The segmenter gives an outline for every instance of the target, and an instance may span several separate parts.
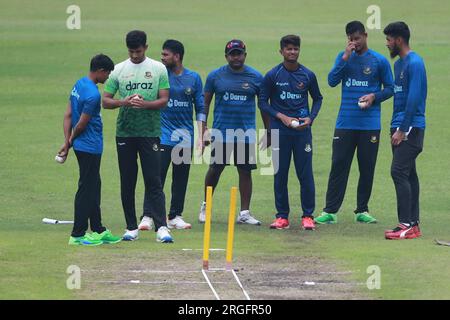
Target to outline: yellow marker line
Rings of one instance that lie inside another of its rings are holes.
[[[211,228],[211,223],[212,201],[212,192],[213,190],[211,186],[208,186],[206,192],[206,213],[204,231],[204,236],[203,257],[203,268],[204,270],[208,270],[209,256],[210,238]]]

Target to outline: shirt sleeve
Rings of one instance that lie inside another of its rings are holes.
[[[380,61],[379,72],[380,72],[383,89],[380,91],[375,93],[375,102],[381,103],[382,102],[392,97],[394,93],[394,82],[391,68],[389,63],[388,60],[383,57]]]
[[[109,94],[115,95],[119,88],[118,74],[117,73],[115,69],[113,72],[111,72],[109,77],[105,84],[104,88],[104,92],[111,93]]]
[[[408,132],[409,128],[412,124],[413,118],[416,113],[423,94],[423,89],[425,86],[424,80],[426,75],[425,74],[425,69],[423,65],[420,61],[411,61],[408,67],[409,80],[408,87],[408,94],[404,118],[399,128],[403,132]]]
[[[258,103],[258,108],[259,106],[260,110],[270,115],[274,118],[275,118],[278,113],[278,111],[273,108],[269,102],[270,97],[271,98],[273,90],[273,82],[272,73],[269,71],[264,77],[261,84]]]
[[[196,78],[195,85],[194,92],[195,90],[194,99],[195,110],[196,116],[196,120],[206,122],[206,118],[204,101],[203,86],[201,78],[197,73]]]
[[[87,97],[83,105],[83,108],[81,113],[83,113],[87,114],[91,116],[100,109],[100,107],[101,99],[99,93],[98,95],[92,95]]]
[[[264,77],[260,73],[256,73],[256,79],[255,83],[256,89],[256,96],[259,98],[261,92],[261,88],[263,80]]]
[[[168,77],[168,73],[166,67],[162,67],[159,81],[159,85],[158,89],[161,90],[170,89],[169,81]]]
[[[208,75],[208,76],[205,83],[204,92],[213,93],[215,92],[215,76],[216,72],[214,71]]]
[[[329,86],[333,87],[337,86],[341,82],[345,75],[345,70],[348,62],[342,59],[344,52],[340,52],[342,53],[339,53],[335,61],[335,63],[332,69],[328,75],[328,82]]]
[[[322,104],[323,98],[323,97],[320,91],[317,79],[314,73],[312,72],[311,71],[310,77],[310,81],[311,81],[309,89],[309,92],[312,98],[313,102],[311,109],[310,115],[310,119],[313,121],[317,116],[320,110]]]

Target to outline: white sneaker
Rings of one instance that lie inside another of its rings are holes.
[[[250,214],[249,210],[244,210],[242,211],[241,211],[237,219],[237,223],[240,224],[246,224],[257,225],[261,225],[261,222],[256,219],[252,216]]]
[[[126,231],[122,238],[125,241],[133,241],[138,239],[138,229],[134,229],[136,230],[126,230]]]
[[[191,224],[185,222],[181,216],[176,216],[174,219],[168,220],[168,228],[171,229],[191,229]]]
[[[200,223],[205,223],[206,217],[206,203],[204,200],[201,205],[199,216],[198,220],[199,220]]]
[[[166,243],[172,243],[173,241],[173,239],[168,228],[164,226],[163,226],[158,229],[157,234],[156,240],[157,242]]]
[[[143,216],[143,217],[138,227],[138,230],[146,230],[148,231],[153,229],[153,219],[147,216]]]

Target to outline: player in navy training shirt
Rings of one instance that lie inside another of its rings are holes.
[[[289,227],[288,217],[290,212],[287,186],[289,169],[292,155],[293,155],[296,172],[301,186],[302,227],[307,230],[314,230],[313,214],[315,207],[315,189],[312,165],[312,140],[311,125],[318,114],[322,103],[322,97],[315,74],[303,65],[298,63],[300,48],[300,37],[295,35],[289,35],[282,38],[280,42],[280,52],[285,60],[267,73],[264,78],[260,98],[260,107],[263,112],[270,115],[270,134],[275,141],[275,133],[279,132],[279,149],[273,144],[273,157],[274,167],[278,168],[274,178],[274,187],[275,203],[277,212],[275,221],[269,226],[273,229],[285,229]],[[312,105],[310,110],[308,99],[310,94],[312,99]]]
[[[395,82],[394,106],[391,127],[393,158],[391,168],[391,175],[395,185],[397,200],[397,208],[399,224],[396,228],[385,232],[385,239],[410,239],[420,237],[421,233],[419,226],[420,217],[419,212],[419,181],[416,169],[416,159],[423,149],[425,125],[425,112],[427,93],[427,77],[424,63],[421,57],[410,49],[409,44],[410,33],[409,28],[404,22],[395,22],[388,25],[384,30],[389,51],[392,58],[399,57],[394,66]]]
[[[211,137],[211,162],[205,178],[205,187],[210,186],[215,188],[226,165],[230,164],[231,153],[234,155],[234,162],[239,175],[239,188],[241,199],[241,210],[236,222],[254,225],[262,224],[250,214],[250,202],[252,191],[252,180],[251,171],[256,169],[255,142],[256,138],[256,98],[260,93],[260,87],[263,77],[258,71],[244,64],[246,57],[246,46],[241,40],[233,39],[225,45],[225,57],[228,64],[213,71],[208,75],[204,90],[206,115],[214,94],[215,98],[214,109],[214,119]],[[203,201],[200,209],[199,220],[202,224],[205,220],[205,201]]]
[[[161,155],[161,181],[163,188],[170,164],[172,165],[171,202],[167,225],[172,229],[191,229],[191,224],[185,222],[182,216],[187,188],[194,141],[193,111],[195,111],[199,133],[203,132],[203,128],[206,118],[204,107],[203,86],[199,74],[188,69],[183,66],[184,50],[183,44],[177,40],[169,39],[164,42],[161,55],[161,61],[167,67],[170,87],[167,107],[161,110],[161,143],[160,147]],[[152,229],[153,220],[146,213],[152,212],[150,199],[146,195],[144,203],[144,215],[138,228],[143,231]]]
[[[314,220],[320,224],[337,223],[337,214],[343,202],[353,157],[356,149],[360,176],[357,191],[357,206],[354,212],[356,221],[363,223],[375,223],[376,219],[369,213],[368,203],[371,195],[379,144],[381,125],[381,103],[393,96],[393,78],[389,62],[384,56],[368,48],[367,41],[367,35],[364,25],[358,21],[351,21],[346,26],[346,32],[348,43],[345,51],[339,53],[335,63],[328,77],[328,83],[332,88],[342,83],[342,96],[333,139],[332,150],[332,162],[326,197],[326,204],[321,215]]]

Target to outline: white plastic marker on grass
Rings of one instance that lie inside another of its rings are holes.
[[[73,224],[74,222],[72,221],[58,220],[47,218],[43,218],[42,221],[42,223],[47,224]]]

